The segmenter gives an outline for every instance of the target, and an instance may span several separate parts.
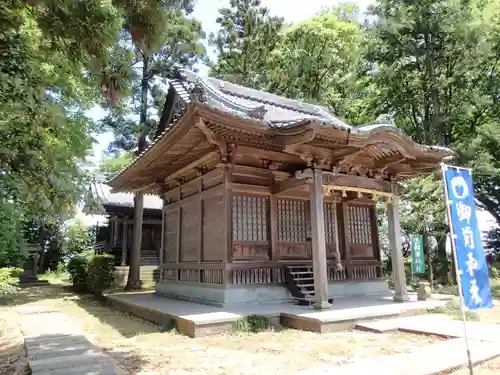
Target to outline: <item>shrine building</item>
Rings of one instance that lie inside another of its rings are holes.
[[[221,306],[234,303],[283,302],[313,303],[317,309],[329,308],[334,297],[388,292],[388,283],[383,280],[376,212],[376,199],[385,199],[387,206],[395,301],[407,301],[398,209],[399,182],[412,176],[435,171],[442,160],[452,155],[448,149],[417,144],[392,124],[379,122],[362,126],[350,126],[324,107],[293,100],[211,78],[203,78],[189,71],[180,71],[171,82],[156,137],[149,147],[128,166],[108,181],[114,192],[138,192],[159,195],[163,200],[160,255],[160,280],[156,285],[156,294]]]

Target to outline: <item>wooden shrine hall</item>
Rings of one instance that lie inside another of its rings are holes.
[[[144,152],[108,182],[115,192],[143,192],[163,197],[162,232],[160,258],[160,281],[156,286],[156,294],[217,305],[247,302],[283,302],[295,300],[321,309],[330,307],[331,299],[338,296],[359,295],[388,291],[387,282],[383,282],[376,216],[376,199],[383,198],[387,203],[390,242],[395,289],[394,300],[407,301],[398,210],[398,182],[413,176],[434,171],[442,160],[452,154],[446,149],[416,144],[394,125],[380,122],[356,127],[348,125],[324,107],[293,100],[211,78],[203,78],[189,71],[180,71],[171,82],[156,138]]]

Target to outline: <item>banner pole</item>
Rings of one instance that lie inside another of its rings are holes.
[[[445,172],[447,167],[444,163],[441,163],[441,168],[444,187],[445,204],[446,204],[448,220],[450,231],[450,241],[452,249],[452,253],[454,258],[455,269],[457,282],[458,292],[460,300],[460,307],[463,325],[464,337],[467,357],[469,370],[469,374],[473,375],[473,369],[471,357],[467,332],[467,320],[465,308],[465,303],[462,289],[461,284],[461,277],[459,268],[458,263],[457,252],[454,239],[456,235],[453,229],[449,198],[448,193],[448,189]]]

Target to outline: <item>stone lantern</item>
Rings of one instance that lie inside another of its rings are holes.
[[[23,272],[19,276],[19,284],[22,286],[43,285],[48,284],[48,280],[39,280],[37,275],[37,271],[38,267],[37,265],[40,254],[40,244],[28,244],[27,247],[28,252],[28,256],[24,263],[23,268]]]

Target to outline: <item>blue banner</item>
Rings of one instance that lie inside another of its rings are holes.
[[[452,236],[452,243],[459,272],[460,284],[465,306],[471,310],[493,307],[491,291],[489,283],[488,269],[477,220],[473,189],[472,174],[471,170],[462,168],[442,165],[445,187],[445,192],[449,208],[449,223]]]

